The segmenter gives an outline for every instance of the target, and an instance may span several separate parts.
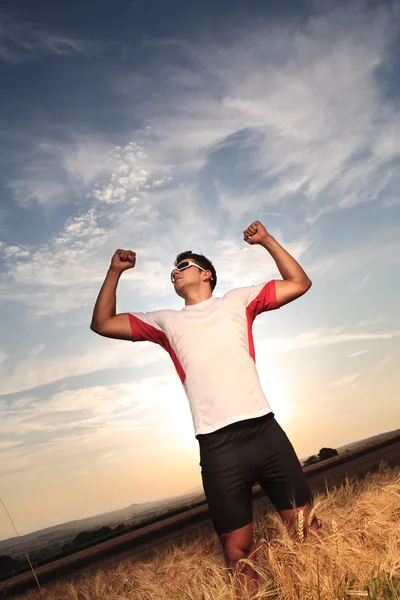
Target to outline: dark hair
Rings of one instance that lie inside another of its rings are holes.
[[[196,262],[202,267],[207,270],[210,270],[212,274],[212,280],[209,281],[212,292],[215,288],[217,283],[217,276],[215,268],[211,261],[201,254],[196,254],[190,250],[181,253],[177,255],[174,265],[176,266],[182,261],[186,259],[192,259]]]

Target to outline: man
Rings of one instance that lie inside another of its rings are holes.
[[[308,528],[311,498],[310,490],[298,459],[288,438],[276,421],[260,385],[255,364],[254,346],[251,327],[255,317],[262,312],[276,309],[303,295],[311,286],[311,281],[297,262],[267,231],[260,221],[255,221],[243,232],[245,241],[251,245],[258,244],[264,247],[275,261],[282,278],[257,285],[233,289],[220,298],[212,296],[217,280],[215,268],[208,258],[190,251],[177,256],[171,278],[176,293],[186,301],[183,310],[162,310],[146,313],[132,313],[116,314],[116,288],[122,272],[135,266],[136,253],[117,249],[98,297],[94,310],[91,329],[102,336],[133,341],[151,341],[160,345],[170,354],[189,400],[196,436],[199,442],[203,485],[214,527],[221,542],[227,566],[236,574],[238,561],[253,554],[255,549],[252,525],[252,486],[257,481],[268,496],[291,532],[295,529],[298,510],[303,511],[305,534]],[[250,588],[256,589],[256,573],[248,564],[243,570]],[[314,518],[310,527],[318,529],[318,520]]]

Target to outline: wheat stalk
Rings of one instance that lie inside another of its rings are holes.
[[[309,513],[307,523],[308,527],[311,527],[313,520],[316,515],[317,508],[317,504],[315,502]]]
[[[304,509],[300,509],[297,514],[297,531],[300,543],[304,543]]]
[[[31,562],[26,548],[22,540],[12,519],[10,514],[5,505],[1,497],[0,496],[0,501],[13,527],[17,535],[19,542],[26,557],[29,565],[33,574],[35,580],[40,591],[41,591],[41,587],[37,578],[35,571]]]
[[[332,519],[332,527],[334,535],[335,546],[336,554],[338,557],[340,554],[340,538],[339,529],[336,520]]]
[[[345,598],[367,598],[367,589],[374,579],[374,591],[383,588],[389,593],[395,589],[400,573],[400,566],[397,539],[399,507],[392,496],[400,491],[400,469],[371,476],[361,484],[333,489],[329,497],[317,497],[313,504],[317,507],[319,523],[323,519],[328,526],[307,542],[306,527],[302,535],[301,521],[306,526],[309,514],[307,508],[302,515],[297,507],[292,523],[294,534],[289,536],[283,522],[275,512],[271,514],[266,525],[263,512],[259,517],[267,539],[258,540],[257,548],[258,560],[251,563],[259,579],[259,590],[251,596],[252,600],[337,600]],[[97,600],[169,600],[181,598],[188,600],[235,600],[235,589],[229,578],[230,573],[225,567],[217,537],[210,535],[210,530],[204,527],[193,540],[161,550],[145,562],[138,561],[133,557],[125,560],[117,570],[110,569],[103,573],[103,583],[96,581],[91,573],[67,586],[65,582],[60,582],[58,587],[45,592],[47,600],[87,600],[95,595]],[[30,600],[42,598],[37,589],[28,596]],[[299,542],[304,536],[305,542],[301,547]]]

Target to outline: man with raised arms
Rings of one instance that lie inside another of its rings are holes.
[[[255,221],[243,232],[244,240],[251,245],[259,244],[267,250],[276,263],[282,279],[230,290],[222,297],[213,296],[218,277],[213,264],[205,256],[188,251],[177,256],[171,278],[175,291],[186,303],[181,310],[160,310],[144,313],[116,313],[116,291],[120,276],[126,270],[136,266],[136,253],[129,250],[116,250],[95,305],[91,329],[102,336],[132,341],[149,341],[161,345],[170,355],[189,401],[197,440],[199,444],[202,481],[215,531],[220,540],[227,566],[238,576],[238,560],[254,555],[255,547],[252,523],[252,487],[258,481],[291,532],[295,530],[297,512],[303,511],[305,534],[308,528],[319,529],[316,517],[309,523],[312,498],[308,484],[292,445],[276,420],[261,387],[256,369],[252,325],[256,316],[263,312],[277,309],[303,295],[311,286],[311,281],[298,263],[267,231],[261,222]],[[257,589],[256,572],[247,564],[242,570],[247,589]],[[241,583],[236,576],[237,587]]]

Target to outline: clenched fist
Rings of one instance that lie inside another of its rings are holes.
[[[252,245],[261,243],[267,239],[269,235],[266,229],[263,224],[259,221],[254,221],[249,227],[243,231],[244,239],[248,244]]]
[[[134,267],[136,263],[136,253],[130,250],[118,249],[113,256],[112,259],[110,268],[116,272],[121,273],[126,270]]]

